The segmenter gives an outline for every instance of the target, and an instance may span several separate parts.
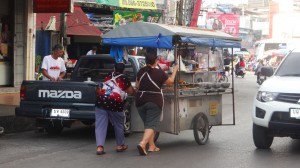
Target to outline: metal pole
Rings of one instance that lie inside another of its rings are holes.
[[[175,97],[174,102],[174,115],[175,113],[174,119],[175,117],[174,122],[174,127],[175,125],[174,129],[175,129],[174,131],[177,135],[179,131],[177,130],[180,130],[178,125],[177,126],[179,115],[179,98],[178,81],[180,72],[180,68],[179,69],[179,72],[178,70],[176,77],[175,75],[174,86],[174,93]],[[178,60],[178,62],[179,66],[180,67],[180,61],[179,59],[181,58],[178,58],[178,54],[177,50],[178,48],[178,44],[175,44],[174,52],[175,62],[177,58]],[[175,63],[174,66],[176,65]]]
[[[60,16],[60,41],[63,46],[63,39],[65,36],[66,32],[65,17],[65,13],[61,13]]]
[[[183,12],[182,14],[183,6],[183,0],[180,0],[179,3],[178,7],[177,5],[178,20],[178,25],[183,25]]]
[[[232,49],[231,63],[231,67],[232,71],[231,69],[232,84],[232,89],[231,93],[232,91],[232,96],[233,110],[233,125],[235,125],[235,101],[234,86],[234,80],[233,65],[233,47]]]
[[[201,8],[202,0],[196,0],[194,7],[194,8],[191,20],[191,25],[189,26],[193,27],[197,27],[197,23],[199,15]]]
[[[67,13],[61,13],[60,16],[60,39],[61,43],[64,47],[65,52],[67,52],[67,46],[65,42],[64,44],[64,40],[65,40],[67,36],[66,35],[66,18],[65,14]],[[64,57],[66,57],[66,54],[64,54],[63,59],[65,60],[68,59]]]

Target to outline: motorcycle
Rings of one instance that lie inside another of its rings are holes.
[[[235,72],[234,70],[235,74],[236,77],[241,76],[243,79],[246,73],[245,72],[245,68],[244,67],[240,67],[239,64],[239,63],[235,65]]]
[[[257,82],[260,86],[267,78],[266,76],[260,76]]]

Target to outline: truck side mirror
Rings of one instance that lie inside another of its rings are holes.
[[[273,67],[262,67],[261,71],[261,75],[263,76],[267,76],[268,77],[272,76],[274,72]]]

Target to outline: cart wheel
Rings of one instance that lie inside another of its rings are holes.
[[[154,142],[156,142],[159,137],[160,133],[161,132],[155,132],[154,138]]]
[[[209,137],[209,125],[208,120],[206,116],[206,115],[201,112],[194,117],[193,122],[193,129],[195,141],[200,145],[205,145]]]

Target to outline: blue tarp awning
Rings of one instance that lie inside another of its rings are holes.
[[[234,48],[241,48],[241,46],[240,42],[227,40],[211,38],[192,37],[191,37],[181,37],[181,41],[185,43],[190,43],[205,46],[219,47]]]
[[[103,45],[128,46],[138,46],[142,47],[163,48],[174,48],[174,41],[175,41],[178,40],[184,43],[190,43],[198,45],[209,46],[214,47],[241,48],[240,41],[242,40],[238,38],[217,30],[209,30],[191,27],[168,25],[154,23],[142,22],[135,22],[127,25],[123,25],[116,28],[101,36]],[[176,40],[173,38],[177,38]]]

